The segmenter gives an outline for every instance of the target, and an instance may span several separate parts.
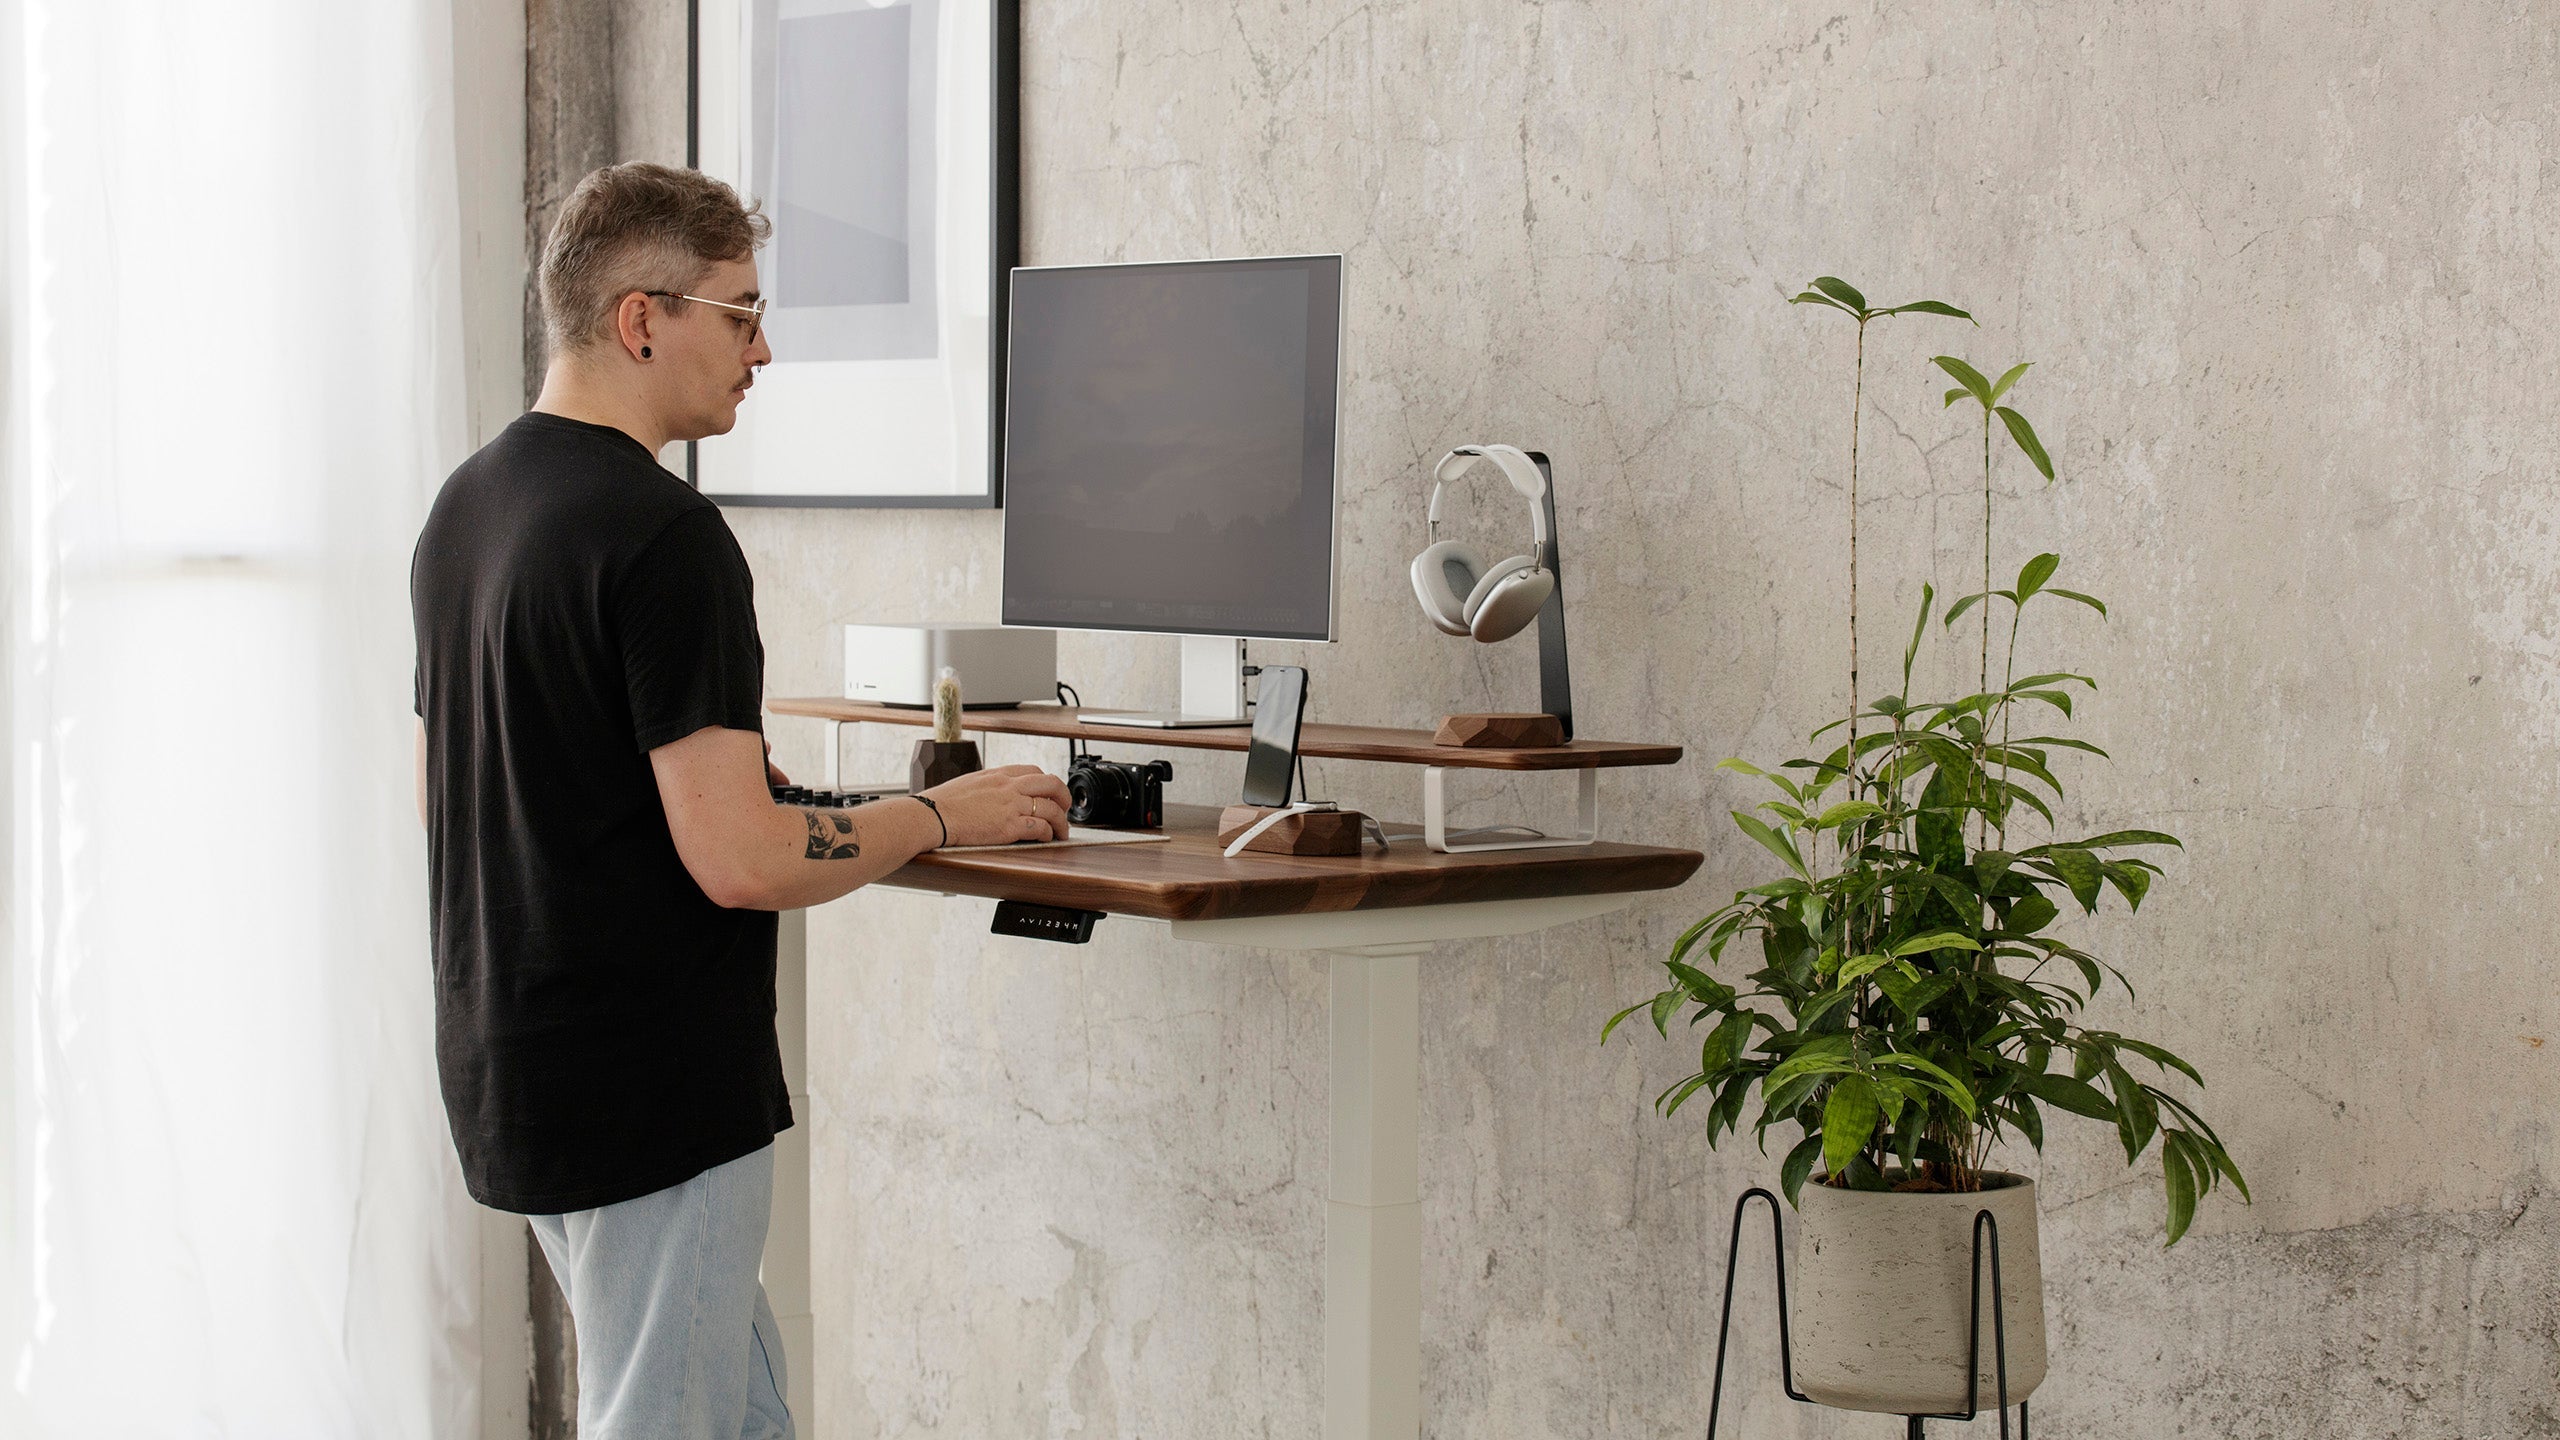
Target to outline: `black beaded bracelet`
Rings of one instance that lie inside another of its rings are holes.
[[[942,829],[942,837],[936,848],[941,848],[949,844],[947,824],[942,817],[937,804],[927,796],[920,794],[910,796],[926,805],[935,815],[938,827]]]

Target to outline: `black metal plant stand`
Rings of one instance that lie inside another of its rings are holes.
[[[1936,1419],[1970,1422],[1979,1416],[1979,1357],[1983,1294],[1982,1267],[1986,1253],[1990,1261],[1992,1290],[1991,1305],[2000,1436],[2008,1440],[2009,1431],[2004,1311],[1997,1220],[1987,1208],[1974,1216],[1966,1412],[1906,1416],[1906,1440],[1924,1440],[1924,1421]],[[1765,1188],[1752,1187],[1737,1200],[1729,1239],[1728,1262],[1707,1437],[1715,1440],[1719,1421],[1742,1226],[1748,1205],[1755,1197],[1766,1202],[1770,1212],[1783,1389],[1791,1401],[1818,1404],[1794,1386],[1781,1217],[1777,1197]],[[2029,1401],[2018,1400],[2018,1440],[2030,1440]]]

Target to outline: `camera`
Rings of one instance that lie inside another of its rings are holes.
[[[1162,784],[1173,776],[1170,762],[1159,760],[1141,764],[1125,764],[1085,755],[1075,757],[1065,778],[1072,802],[1068,817],[1071,823],[1110,828],[1160,829],[1163,822]]]

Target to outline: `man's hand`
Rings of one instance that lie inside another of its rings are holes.
[[[888,874],[948,836],[951,844],[994,844],[1064,837],[1068,796],[1064,783],[1030,765],[973,773],[926,792],[941,810],[940,823],[925,805],[903,799],[878,801],[851,809],[775,804],[767,785],[774,772],[758,733],[708,726],[648,752],[678,856],[707,897],[725,907],[779,910],[820,904]]]
[[[938,806],[952,846],[991,845],[1066,838],[1069,830],[1067,815],[1071,797],[1063,780],[1032,765],[1014,765],[973,772],[921,793]]]

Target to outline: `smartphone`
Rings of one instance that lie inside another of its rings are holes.
[[[1277,808],[1289,804],[1306,693],[1307,670],[1299,666],[1263,665],[1260,672],[1242,793],[1243,804]]]

